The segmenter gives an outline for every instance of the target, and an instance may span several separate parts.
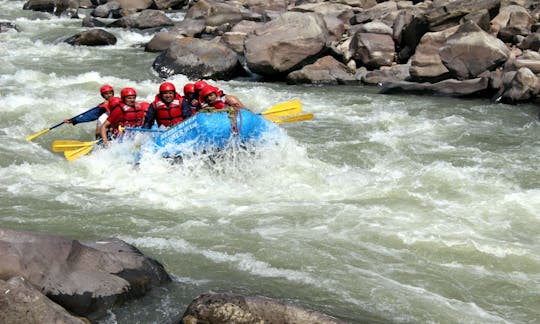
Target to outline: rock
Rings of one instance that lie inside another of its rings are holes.
[[[518,46],[520,49],[525,50],[529,49],[535,51],[539,51],[540,49],[540,33],[536,32],[537,33],[529,34]]]
[[[148,9],[153,5],[154,1],[155,0],[114,0],[119,2],[122,9],[132,10],[136,10],[135,11]]]
[[[503,102],[512,103],[521,102],[525,102],[530,100],[538,95],[540,91],[540,81],[536,75],[528,68],[520,68],[513,76],[513,77],[509,83],[505,84],[502,94],[501,98]]]
[[[453,75],[460,79],[474,78],[485,71],[490,71],[503,64],[509,56],[510,51],[506,45],[500,40],[492,36],[484,31],[473,22],[469,21],[459,27],[457,31],[451,36],[447,40],[439,50],[440,56],[443,63]]]
[[[167,50],[170,46],[174,40],[183,36],[170,32],[157,32],[153,37],[145,46],[145,52],[161,52]]]
[[[396,2],[392,1],[386,1],[364,10],[354,16],[351,20],[351,24],[361,24],[373,21],[380,21],[385,23],[389,26],[392,26],[399,12],[397,6]]]
[[[375,69],[384,66],[390,66],[394,62],[395,52],[395,47],[391,29],[385,30],[377,28],[366,27],[370,25],[384,26],[388,28],[385,24],[376,25],[379,23],[369,23],[364,25],[366,28],[359,29],[352,38],[350,45],[350,49],[353,54],[353,58],[358,65],[363,65],[370,69]],[[363,30],[372,30],[375,32],[363,32]]]
[[[473,1],[469,0],[440,0],[433,2],[433,8],[426,13],[426,17],[430,27],[430,31],[437,31],[458,25],[460,19],[470,13],[476,12],[484,9],[491,12],[497,9],[500,4],[500,0],[477,0]]]
[[[174,10],[181,9],[189,3],[189,0],[154,0],[154,2],[156,9],[161,10]]]
[[[101,5],[97,6],[91,13],[92,16],[96,17],[105,18],[109,18],[113,17],[113,13],[114,11],[118,11],[121,7],[120,3],[117,1],[111,1]]]
[[[386,82],[395,81],[404,81],[410,78],[410,64],[400,64],[398,65],[394,65],[390,67],[384,67],[379,70],[368,71],[363,75],[361,77],[361,81],[366,84],[380,85]]]
[[[112,45],[116,44],[117,38],[112,34],[102,29],[90,29],[92,30],[85,31],[77,34],[64,41],[71,45],[99,46]]]
[[[143,10],[142,12],[133,14],[123,17],[108,25],[108,27],[120,27],[127,28],[146,29],[164,27],[172,26],[174,25],[173,21],[162,12],[157,10]]]
[[[299,84],[303,83],[314,84],[327,84],[331,85],[346,84],[352,84],[357,83],[354,73],[344,64],[338,61],[334,58],[330,56],[326,56],[319,59],[314,63],[309,65],[304,66],[301,70],[291,72],[287,77],[287,84]]]
[[[475,78],[477,79],[464,80],[464,81],[452,79],[445,80],[435,83],[419,83],[404,81],[398,81],[396,82],[392,81],[383,83],[380,93],[386,94],[403,93],[435,94],[453,96],[466,96],[474,94],[487,89],[489,82],[488,78]]]
[[[449,71],[442,62],[440,57],[439,50],[440,48],[453,33],[459,28],[456,26],[443,31],[426,33],[421,39],[414,55],[412,56],[411,61],[410,75],[412,81],[421,82],[437,82],[448,77],[449,75]]]
[[[308,323],[329,324],[346,323],[335,318],[315,311],[292,305],[282,303],[276,300],[264,297],[245,296],[229,293],[219,293],[209,292],[200,295],[189,305],[182,318],[183,323],[263,323]]]
[[[63,308],[59,305],[53,302],[45,296],[22,277],[14,277],[6,281],[0,280],[0,323],[18,324],[45,323],[72,324],[90,324],[89,320],[71,315]]]
[[[526,68],[530,70],[535,74],[540,74],[540,55],[537,51],[533,51],[527,50],[521,56],[517,57],[516,58],[513,62],[515,68],[517,69]]]
[[[13,30],[17,32],[19,31],[16,25],[10,22],[6,22],[0,21],[0,33],[1,33]]]
[[[103,22],[97,19],[90,16],[86,16],[88,17],[83,18],[82,22],[82,26],[84,27],[91,28],[97,28],[106,27],[106,24]]]
[[[0,228],[0,278],[7,278],[15,276],[21,276],[52,300],[74,314],[91,318],[97,318],[104,315],[107,310],[127,300],[144,295],[150,288],[171,280],[169,276],[158,262],[143,255],[137,249],[118,239],[108,239],[95,242],[82,242],[48,234],[26,232]]]
[[[323,19],[320,15],[313,13],[308,13],[288,12],[265,24],[253,33],[248,35],[245,41],[245,56],[247,65],[252,72],[267,76],[275,76],[285,74],[300,68],[316,59],[320,53],[324,50],[329,39],[328,32],[326,25]]]
[[[50,13],[54,12],[55,8],[55,0],[28,0],[23,6],[23,10],[29,10],[45,12],[50,12]]]
[[[496,17],[491,20],[491,31],[496,34],[500,32],[503,28],[514,28],[514,30],[520,30],[529,31],[531,27],[534,20],[526,9],[521,6],[514,5],[510,5],[500,9],[499,13]]]
[[[237,55],[234,51],[223,45],[216,42],[188,37],[175,39],[167,50],[156,58],[153,64],[154,71],[157,71],[160,77],[165,78],[175,74],[183,74],[187,76],[191,79],[218,79],[227,80],[235,77],[241,72],[241,67]]]

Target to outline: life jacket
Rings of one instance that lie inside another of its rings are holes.
[[[133,107],[123,104],[118,107],[122,109],[123,113],[122,121],[119,122],[119,125],[114,125],[116,129],[118,126],[131,127],[137,127],[142,126],[147,109],[148,111],[149,104],[145,102],[136,102],[135,106]]]
[[[182,112],[182,104],[183,98],[179,94],[175,94],[175,97],[172,102],[167,105],[165,102],[163,102],[159,95],[156,95],[154,102],[152,104],[154,108],[156,119],[158,126],[162,126],[161,125],[169,127],[179,123],[183,121]]]
[[[108,113],[110,113],[110,106],[108,101],[105,101],[100,104],[97,106],[103,109]]]

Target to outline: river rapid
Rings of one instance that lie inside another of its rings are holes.
[[[143,52],[143,45],[153,36],[121,29],[110,30],[119,40],[113,47],[73,47],[61,41],[82,30],[81,21],[22,10],[24,2],[0,0],[0,20],[14,22],[21,31],[0,33],[0,227],[57,234],[84,241],[114,236],[138,247],[143,253],[160,261],[173,277],[173,282],[111,312],[100,323],[168,323],[176,319],[198,294],[211,290],[272,297],[357,323],[537,323],[540,319],[540,161],[538,108],[532,105],[509,106],[484,100],[405,95],[379,95],[375,87],[359,86],[321,87],[235,81],[212,81],[259,113],[286,100],[300,99],[305,111],[316,114],[312,121],[283,124],[281,135],[270,144],[255,147],[255,155],[232,151],[215,165],[196,155],[178,165],[153,156],[144,156],[138,168],[130,164],[130,148],[121,145],[69,162],[49,149],[54,139],[93,140],[94,123],[61,126],[30,142],[25,137],[84,111],[100,102],[98,87],[107,82],[118,90],[128,85],[137,89],[140,100],[151,101],[161,81],[150,68],[156,54]],[[170,79],[179,87],[190,80],[179,74]],[[173,14],[172,19],[182,19],[182,14]]]

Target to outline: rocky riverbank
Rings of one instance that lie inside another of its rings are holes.
[[[164,266],[157,261],[144,255],[135,247],[115,238],[109,238],[91,242],[84,242],[54,235],[0,228],[0,323],[23,323],[27,324],[56,323],[90,323],[104,317],[110,309],[121,306],[126,301],[144,296],[151,288],[171,282],[171,278]],[[255,296],[247,296],[231,293],[205,292],[195,298],[186,310],[179,310],[179,314],[184,314],[173,323],[344,323],[339,320],[321,313],[268,298]]]
[[[66,35],[66,41],[74,45],[112,46],[115,42],[115,28],[137,29],[155,35],[144,50],[158,53],[152,67],[162,79],[180,73],[194,79],[230,79],[250,75],[254,80],[279,81],[291,84],[367,84],[381,86],[381,93],[409,92],[461,96],[487,97],[497,101],[510,103],[537,102],[540,91],[540,33],[539,29],[540,3],[532,0],[445,0],[423,1],[341,0],[332,1],[310,0],[279,0],[267,1],[245,0],[229,1],[207,0],[192,1],[178,0],[119,0],[115,1],[65,0],[30,0],[24,5],[25,9],[47,11],[78,18],[79,8],[94,8],[82,22],[89,30],[77,35]],[[185,20],[175,23],[164,13],[173,10],[186,10]]]

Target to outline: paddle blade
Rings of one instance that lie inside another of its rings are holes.
[[[93,144],[92,146],[88,146],[73,150],[64,151],[64,155],[67,160],[70,161],[70,162],[75,160],[82,156],[88,154],[93,148]]]
[[[48,129],[45,129],[41,131],[27,137],[26,136],[26,140],[31,141],[36,138],[50,131],[50,128],[46,128]]]
[[[306,113],[308,114],[304,114],[298,115],[281,118],[275,123],[292,122],[297,122],[309,120],[313,119],[314,115],[311,113]]]
[[[82,147],[93,146],[98,141],[89,141],[85,142],[73,140],[55,140],[52,144],[52,151],[55,152],[61,152],[70,150],[74,150],[82,148]]]
[[[261,115],[265,115],[284,116],[297,114],[301,113],[302,109],[302,105],[300,101],[296,99],[290,101],[284,102],[276,105],[265,111],[261,113]]]

